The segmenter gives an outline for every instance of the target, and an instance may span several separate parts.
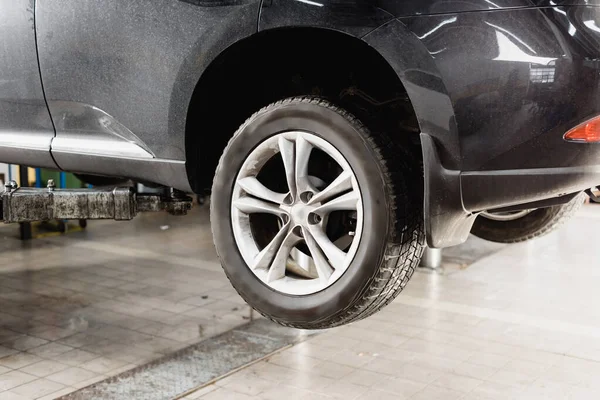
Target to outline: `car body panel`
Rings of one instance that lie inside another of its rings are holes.
[[[429,245],[442,248],[466,240],[475,215],[481,210],[535,202],[581,190],[600,181],[600,146],[590,144],[572,145],[564,142],[562,136],[568,130],[591,116],[600,114],[600,73],[599,6],[555,6],[545,1],[389,1],[367,2],[396,17],[362,37],[376,15],[385,20],[385,15],[362,4],[367,16],[362,27],[353,17],[359,6],[350,7],[347,2],[321,1],[318,5],[273,0],[265,4],[261,16],[269,22],[258,26],[262,29],[292,24],[339,30],[361,38],[377,50],[394,69],[402,81],[412,102],[421,129],[426,179],[425,214]],[[582,5],[582,1],[562,1],[564,5]],[[596,1],[584,4],[600,4]]]
[[[91,155],[107,157],[117,163],[122,158],[141,166],[156,160],[162,165],[172,162],[175,166],[185,161],[185,122],[192,93],[203,71],[217,55],[231,44],[256,32],[259,0],[220,2],[202,2],[171,0],[152,1],[138,0],[125,1],[117,0],[49,0],[39,3],[36,11],[40,67],[49,107],[56,124],[56,139],[53,144],[53,155],[61,168],[70,170],[76,168],[81,172],[104,173],[101,162]],[[177,177],[176,182],[186,181],[184,168]],[[128,168],[112,165],[110,173]]]
[[[407,91],[419,123],[425,166],[425,216],[430,246],[441,247],[463,242],[478,211],[541,201],[578,191],[600,180],[600,146],[563,142],[564,132],[590,117],[600,114],[600,0],[420,0],[404,1],[382,0],[228,0],[224,1],[164,0],[149,2],[142,0],[48,0],[37,3],[33,20],[33,3],[21,0],[8,6],[18,17],[19,40],[9,43],[9,54],[23,48],[17,60],[2,59],[10,87],[0,98],[0,113],[8,122],[0,121],[0,141],[21,140],[19,158],[10,158],[0,144],[0,160],[54,166],[70,171],[128,177],[187,190],[191,187],[185,167],[186,118],[193,93],[204,71],[223,51],[260,31],[306,27],[339,31],[363,41],[379,52],[396,72]],[[44,93],[56,130],[56,138],[44,101]],[[196,132],[209,140],[211,132]]]
[[[387,0],[382,0],[377,3],[382,8],[398,17],[421,15],[429,15],[468,12],[494,10],[501,10],[515,8],[524,8],[536,6],[532,0],[440,0],[404,1]]]
[[[419,38],[433,59],[451,99],[459,130],[461,153],[460,169],[464,171],[562,167],[588,165],[591,161],[600,164],[596,146],[577,146],[565,145],[562,140],[563,133],[600,111],[600,9],[593,7],[556,7],[551,8],[456,14],[400,19]],[[597,21],[596,32],[584,21]]]
[[[259,24],[259,31],[287,27],[316,27],[337,30],[359,38],[364,36],[388,22],[394,19],[393,15],[377,6],[376,2],[364,1],[348,1],[344,2],[336,1],[307,2],[284,0],[268,0],[262,3]]]
[[[541,7],[547,7],[571,5],[600,5],[600,0],[418,0],[408,1],[386,0],[380,0],[375,3],[383,9],[397,17],[424,15],[450,14],[459,13],[485,11],[494,11]]]
[[[262,8],[264,14],[261,14],[261,29],[267,29],[277,26],[315,26],[328,27],[341,30],[359,36],[364,28],[378,21],[386,15],[393,17],[403,17],[491,11],[573,5],[595,5],[600,6],[600,0],[402,0],[292,0],[264,0]],[[270,9],[277,11],[269,13]]]
[[[441,75],[433,59],[425,47],[404,24],[396,19],[363,37],[364,41],[376,49],[388,62],[398,75],[404,86],[411,101],[422,132],[426,132],[433,137],[441,144],[440,151],[440,157],[446,168],[458,169],[460,162],[460,147],[452,102]]]
[[[56,167],[49,152],[51,140],[54,136],[54,131],[45,101],[37,63],[34,11],[34,0],[0,0],[0,65],[0,159],[5,162],[47,167]]]
[[[563,141],[564,132],[593,116],[600,114],[600,7],[553,7],[547,8],[443,15],[400,19],[422,42],[432,56],[450,97],[456,118],[460,148],[461,193],[463,208],[468,213],[535,202],[575,192],[597,184],[600,180],[600,147],[594,144],[570,144]],[[452,242],[436,241],[435,235],[429,235],[432,245],[442,247]],[[437,204],[438,212],[450,203],[443,201]],[[435,207],[428,212],[432,219]],[[441,233],[439,228],[429,227]]]
[[[448,165],[457,167],[460,154],[452,104],[433,59],[426,48],[405,25],[389,14],[365,1],[351,2],[325,1],[321,7],[297,1],[273,0],[263,4],[259,26],[259,31],[290,26],[309,26],[322,29],[334,29],[362,39],[377,50],[385,58],[401,79],[413,104],[421,128],[444,143],[441,156]],[[379,27],[373,28],[378,23]]]

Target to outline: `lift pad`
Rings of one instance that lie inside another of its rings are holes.
[[[53,181],[49,180],[47,188],[19,188],[13,180],[5,185],[5,191],[0,194],[0,219],[7,223],[43,221],[58,219],[99,219],[132,220],[139,212],[148,211],[166,211],[174,215],[185,215],[191,208],[192,202],[191,198],[173,190],[168,195],[152,194],[136,194],[130,187],[108,188],[56,189]]]

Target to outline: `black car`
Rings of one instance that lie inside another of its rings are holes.
[[[215,244],[227,276],[245,300],[263,314],[279,323],[302,328],[326,328],[370,316],[394,299],[411,278],[426,243],[435,248],[461,244],[470,232],[495,241],[521,241],[543,234],[571,215],[582,202],[582,192],[600,182],[600,0],[151,0],[0,0],[0,161],[77,172],[93,183],[99,174],[115,184],[125,178],[200,194],[212,186],[211,215]]]

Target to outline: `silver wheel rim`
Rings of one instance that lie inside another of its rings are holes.
[[[238,248],[248,268],[264,283],[274,290],[291,295],[306,295],[318,292],[332,285],[345,273],[355,256],[362,236],[363,220],[363,203],[357,180],[349,164],[338,150],[327,141],[313,134],[294,131],[277,134],[260,143],[249,155],[240,169],[233,188],[231,212],[234,237]],[[286,192],[272,190],[259,179],[265,165],[278,154],[281,159],[280,168],[284,169]],[[311,156],[315,148],[336,164],[335,171],[342,171],[328,183],[309,173],[309,166],[313,162]],[[277,223],[266,244],[260,245],[255,238],[252,216],[257,214],[274,216]],[[349,215],[349,222],[355,221],[346,231],[331,238],[330,219],[335,211],[336,217]]]
[[[511,221],[519,219],[531,213],[535,209],[531,209],[527,210],[516,211],[502,212],[482,212],[480,215],[488,219],[498,221]]]

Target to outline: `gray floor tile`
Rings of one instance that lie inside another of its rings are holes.
[[[591,245],[596,229],[591,221],[600,221],[600,208],[589,207],[562,230],[530,243],[501,247],[492,254],[462,269],[454,264],[436,274],[417,272],[403,293],[381,313],[347,327],[333,329],[237,373],[188,398],[292,399],[459,399],[463,400],[597,398],[600,391],[600,316],[591,305],[600,303],[600,273],[590,261],[600,259],[600,246]],[[162,215],[144,215],[129,224],[93,220],[86,232],[35,241],[35,246],[23,246],[11,238],[0,243],[10,269],[0,269],[0,371],[0,400],[58,395],[87,385],[196,341],[242,324],[251,313],[223,276],[211,243],[207,209],[195,209],[190,218],[176,219]],[[461,250],[453,249],[451,255],[456,259],[473,256],[479,248],[475,240]],[[160,231],[166,220],[171,229]],[[0,234],[15,227],[1,227]]]

